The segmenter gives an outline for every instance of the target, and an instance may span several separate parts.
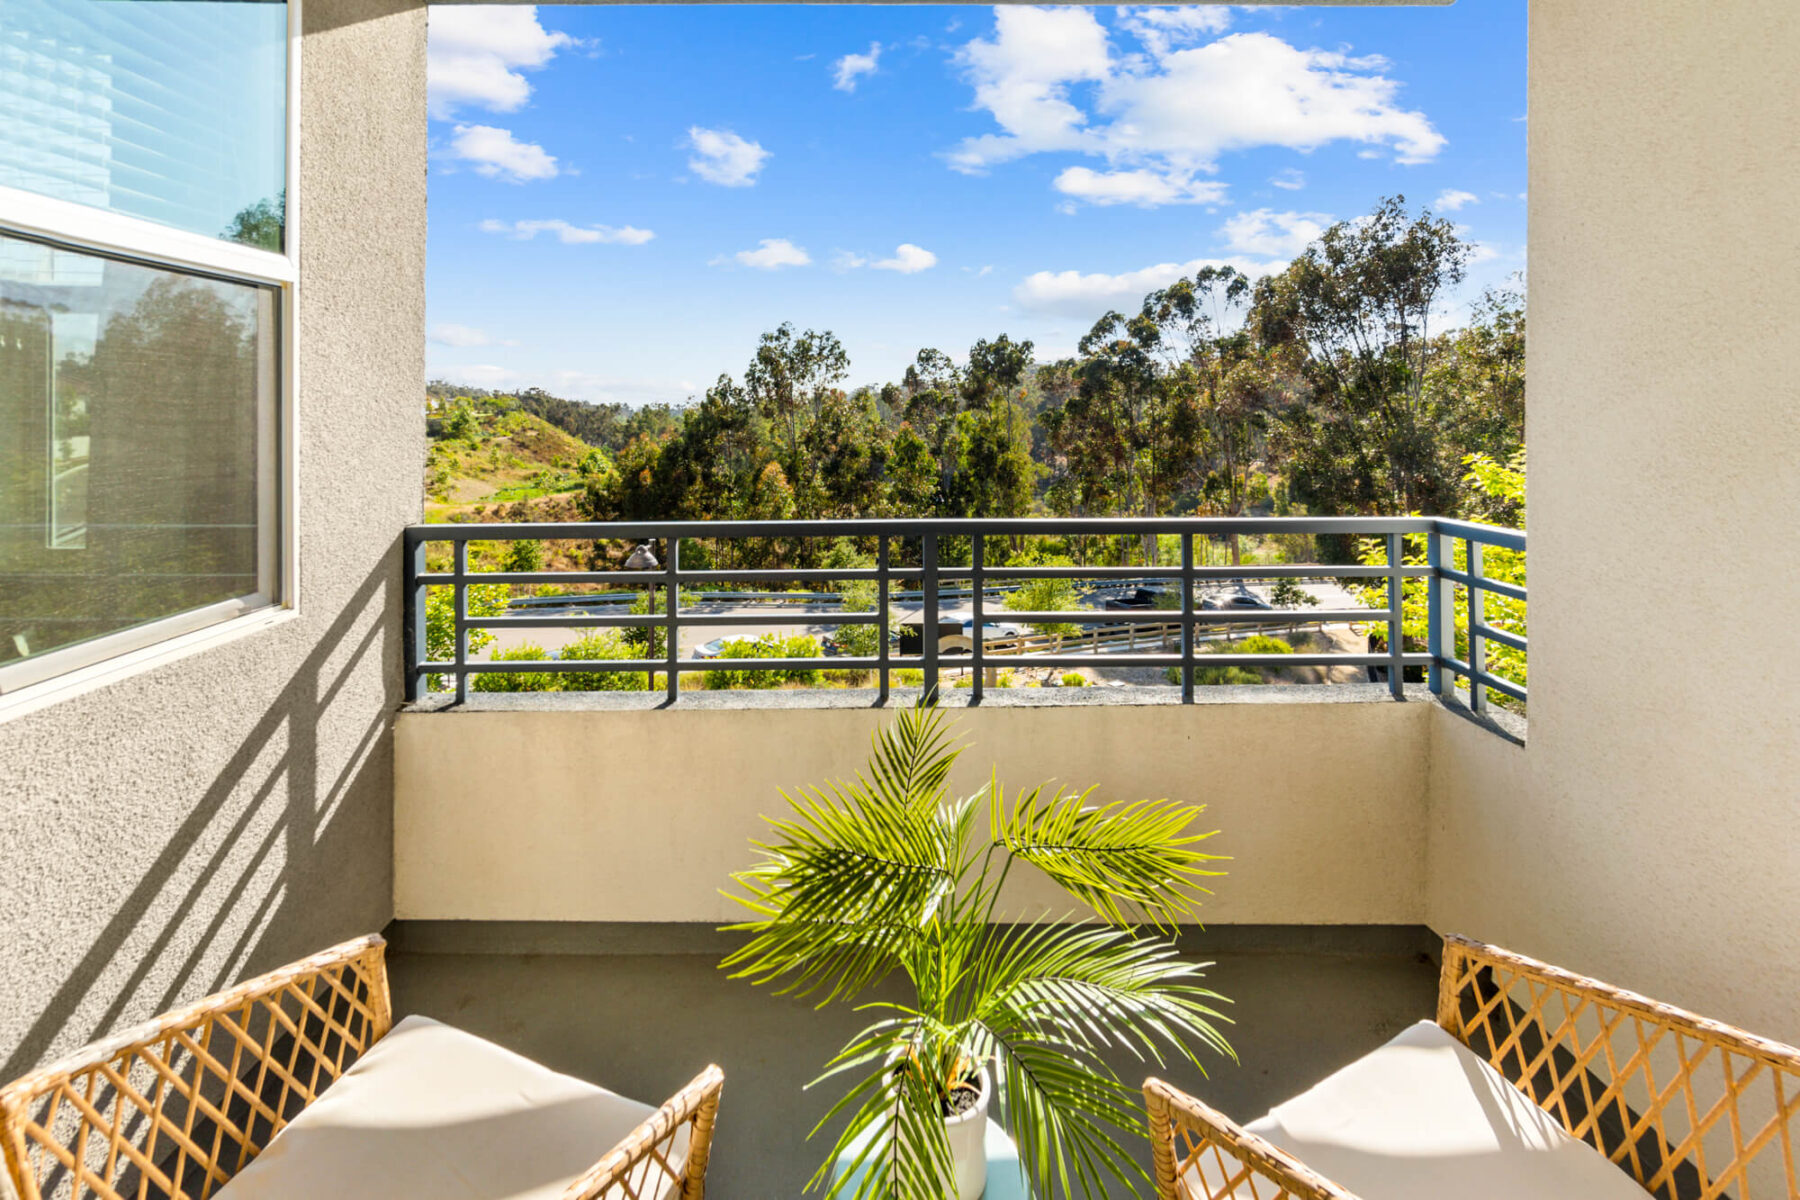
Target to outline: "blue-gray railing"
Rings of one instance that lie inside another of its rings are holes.
[[[485,673],[643,672],[663,675],[668,702],[679,698],[682,673],[727,668],[734,671],[848,670],[874,673],[880,702],[887,702],[895,670],[919,669],[926,696],[938,692],[942,658],[935,632],[951,586],[968,597],[974,631],[997,619],[1019,624],[1180,626],[1178,652],[985,654],[981,635],[953,665],[970,668],[971,703],[982,698],[984,666],[1178,667],[1183,702],[1193,702],[1196,666],[1260,668],[1349,666],[1384,669],[1393,695],[1402,699],[1407,667],[1427,669],[1432,690],[1448,696],[1459,678],[1469,681],[1472,707],[1484,708],[1489,689],[1525,702],[1526,688],[1487,671],[1483,644],[1491,640],[1525,652],[1527,639],[1486,622],[1481,598],[1490,593],[1525,601],[1526,589],[1482,574],[1482,548],[1526,549],[1524,532],[1432,517],[1267,518],[1170,518],[893,519],[889,520],[442,524],[409,527],[405,532],[406,688],[409,700],[421,698],[433,676],[448,680],[458,702],[467,698],[470,676]],[[681,659],[681,630],[714,627],[778,628],[819,624],[876,626],[885,632],[895,623],[896,584],[914,583],[923,633],[918,654],[896,654],[882,635],[873,657]],[[660,657],[592,660],[472,660],[468,631],[589,628],[663,629],[664,651]],[[1200,584],[1322,577],[1386,580],[1387,604],[1384,608],[1202,610],[1194,594]],[[572,571],[470,571],[468,544],[519,540],[660,543],[663,559],[655,568]],[[1179,610],[998,611],[985,606],[991,585],[1046,578],[1122,583],[1166,582],[1179,592]],[[1380,653],[1197,654],[1197,631],[1209,627],[1338,622],[1385,624],[1385,649]],[[986,563],[989,540],[1024,536],[1127,538],[1174,536],[1179,544],[1179,564],[1166,566],[1017,566]],[[683,568],[679,562],[681,541],[844,539],[874,543],[876,565],[862,568]],[[1380,563],[1195,565],[1195,539],[1286,534],[1383,539],[1386,560]],[[696,584],[797,584],[874,581],[875,609],[865,612],[696,613],[690,605],[719,594],[683,590]],[[649,590],[649,612],[513,612],[492,616],[470,615],[467,587],[488,584],[613,586]],[[427,660],[427,588],[453,588],[454,650],[449,661]],[[1423,577],[1429,581],[1429,633],[1426,652],[1408,652],[1402,632],[1403,580]],[[1456,658],[1455,588],[1469,596],[1468,659]],[[943,563],[939,547],[945,538],[967,540],[968,566]],[[428,571],[427,546],[449,543],[453,569]],[[1405,538],[1424,534],[1430,551],[1424,564],[1405,561]],[[897,564],[894,552],[904,546],[918,561]],[[1466,570],[1456,567],[1456,545],[1464,545]]]

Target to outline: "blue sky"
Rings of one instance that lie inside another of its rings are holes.
[[[1013,7],[707,5],[443,7],[431,9],[430,374],[476,385],[542,388],[587,400],[680,400],[743,368],[760,333],[783,321],[836,332],[852,358],[851,384],[894,379],[923,345],[961,355],[974,340],[1002,333],[1035,341],[1042,361],[1068,353],[1096,318],[1207,262],[1230,262],[1251,273],[1277,269],[1324,224],[1365,212],[1393,192],[1452,216],[1478,248],[1460,304],[1525,267],[1525,0],[1465,0],[1431,8]]]

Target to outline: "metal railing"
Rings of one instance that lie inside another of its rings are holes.
[[[1382,669],[1394,697],[1403,698],[1407,667],[1428,669],[1432,690],[1448,696],[1459,678],[1469,680],[1472,707],[1483,708],[1489,689],[1524,702],[1526,689],[1487,670],[1483,644],[1496,641],[1524,652],[1526,639],[1485,622],[1481,600],[1489,592],[1524,601],[1525,588],[1483,576],[1481,548],[1525,549],[1524,533],[1439,517],[1281,518],[1189,518],[892,519],[823,521],[442,524],[410,527],[405,531],[406,685],[408,700],[418,700],[433,677],[448,680],[458,702],[467,698],[471,676],[486,673],[640,672],[663,676],[668,703],[680,696],[682,674],[700,671],[858,671],[874,675],[880,704],[888,700],[896,670],[918,669],[925,696],[937,694],[945,662],[935,635],[952,588],[967,599],[975,632],[998,620],[1021,625],[1177,625],[1180,648],[1171,652],[1079,653],[1065,650],[995,653],[982,635],[953,664],[970,670],[971,702],[980,702],[986,667],[1177,667],[1183,703],[1194,701],[1196,668],[1352,667]],[[776,629],[825,624],[878,626],[877,654],[856,657],[682,659],[682,630],[729,627]],[[662,629],[663,653],[635,659],[474,660],[469,652],[469,632],[585,628]],[[519,540],[660,543],[663,560],[652,569],[470,571],[469,543]],[[1043,536],[1105,538],[1175,537],[1179,563],[1165,566],[990,566],[987,551],[993,540]],[[1178,593],[1179,609],[1035,611],[993,610],[986,602],[993,586],[1049,577],[1092,582],[1166,583]],[[1195,565],[1195,540],[1236,535],[1291,534],[1383,539],[1386,559],[1380,563]],[[1386,607],[1203,610],[1195,598],[1203,584],[1321,578],[1385,580]],[[682,541],[847,539],[874,546],[874,567],[683,568]],[[1381,652],[1196,653],[1197,633],[1209,627],[1296,626],[1370,622],[1385,629]],[[873,581],[873,611],[696,612],[719,593],[683,590],[697,584],[840,583]],[[469,614],[468,587],[490,585],[597,585],[648,589],[649,611],[524,611],[484,617]],[[427,589],[453,588],[454,650],[448,661],[427,659]],[[1425,652],[1408,651],[1402,629],[1404,580],[1429,580],[1429,635]],[[902,584],[912,584],[923,634],[917,654],[895,653],[888,640]],[[1456,658],[1454,594],[1458,585],[1468,592],[1467,660]],[[947,538],[967,543],[967,565],[945,563],[939,549]],[[451,570],[427,570],[429,544],[449,543]],[[1405,538],[1426,537],[1428,562],[1406,562]],[[1467,570],[1455,567],[1456,544],[1464,544]],[[895,562],[901,548],[913,562]]]

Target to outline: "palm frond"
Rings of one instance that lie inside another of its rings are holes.
[[[1111,1180],[1131,1194],[1141,1194],[1148,1178],[1121,1142],[1122,1135],[1140,1136],[1141,1112],[1136,1091],[1122,1083],[1102,1059],[1080,1044],[1056,1038],[1009,1037],[978,1022],[971,1029],[971,1043],[993,1061],[997,1086],[996,1102],[1000,1119],[1016,1141],[1023,1168],[1039,1200],[1107,1196]]]
[[[829,1155],[808,1183],[806,1191],[823,1190],[829,1200],[910,1200],[915,1197],[944,1197],[954,1193],[954,1170],[938,1094],[924,1074],[904,1067],[908,1061],[930,1054],[929,1018],[913,1010],[899,1009],[900,1015],[878,1022],[861,1032],[833,1059],[815,1085],[847,1072],[861,1072],[861,1078],[833,1107],[808,1136],[813,1136],[842,1115],[849,1116]]]
[[[943,793],[949,772],[962,752],[962,747],[952,744],[943,712],[935,707],[916,707],[900,710],[892,722],[880,728],[872,737],[872,749],[868,764],[870,786],[875,795],[895,804],[934,806]]]
[[[761,984],[781,983],[783,993],[824,994],[821,1004],[855,993],[893,967],[922,927],[953,899],[972,831],[972,799],[954,803],[942,800],[945,779],[958,751],[949,744],[940,714],[930,710],[908,710],[876,736],[867,777],[786,795],[792,811],[789,819],[770,819],[770,840],[758,844],[759,862],[733,876],[743,893],[725,893],[754,913],[755,919],[728,928],[755,936],[720,965],[737,977]]]
[[[1231,1023],[1218,1006],[1230,1001],[1202,985],[1206,964],[1187,959],[1166,939],[1139,936],[1129,930],[1045,922],[997,936],[978,960],[970,989],[981,998],[974,1015],[992,1028],[1038,1039],[1061,1037],[1097,1052],[1118,1047],[1160,1067],[1166,1065],[1165,1051],[1205,1071],[1197,1052],[1201,1046],[1235,1060],[1235,1054],[1218,1025]]]
[[[1194,848],[1217,832],[1191,833],[1204,807],[1160,799],[1090,805],[1092,790],[1076,793],[1040,787],[1016,794],[1010,805],[997,793],[991,808],[992,839],[1015,857],[1032,864],[1109,923],[1125,926],[1140,916],[1162,928],[1196,916],[1201,894],[1210,894],[1199,880],[1225,873],[1203,865],[1224,859]]]

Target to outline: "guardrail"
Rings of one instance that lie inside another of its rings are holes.
[[[434,676],[448,679],[459,702],[467,698],[470,677],[481,673],[640,672],[662,675],[669,703],[679,698],[681,674],[727,667],[735,671],[853,670],[873,672],[885,704],[896,669],[919,669],[927,697],[938,693],[942,662],[936,636],[923,637],[919,654],[897,654],[881,636],[876,656],[732,659],[728,663],[680,658],[681,630],[725,626],[774,629],[815,624],[892,626],[899,584],[916,582],[921,627],[936,631],[950,589],[966,590],[974,629],[1001,618],[1010,623],[1179,627],[1179,649],[1173,652],[1081,653],[1037,650],[1003,655],[1006,666],[1178,667],[1183,702],[1193,702],[1195,666],[1256,668],[1344,666],[1384,668],[1394,697],[1403,698],[1406,667],[1428,668],[1433,690],[1447,695],[1460,677],[1470,681],[1473,706],[1484,708],[1488,689],[1525,701],[1527,689],[1488,672],[1482,649],[1489,640],[1525,651],[1525,638],[1486,623],[1480,598],[1489,592],[1524,601],[1526,589],[1482,575],[1482,547],[1525,550],[1524,533],[1439,517],[1283,518],[1157,518],[442,524],[410,527],[405,532],[406,691],[416,701]],[[474,661],[468,652],[468,631],[589,627],[664,630],[663,656],[632,659]],[[566,540],[661,543],[662,561],[650,569],[470,572],[469,542]],[[1179,544],[1179,564],[1166,566],[1019,566],[987,564],[990,540],[1026,536],[1139,537],[1173,535]],[[987,608],[989,585],[1046,578],[1173,585],[1180,598],[1180,609],[1031,612]],[[1338,621],[1386,625],[1384,653],[1196,654],[1196,630],[1204,626],[1305,625]],[[1235,534],[1329,535],[1383,539],[1386,560],[1378,564],[1287,564],[1195,565],[1194,539]],[[857,539],[874,547],[875,566],[862,568],[682,568],[682,540]],[[1382,608],[1201,610],[1195,588],[1208,583],[1320,578],[1384,580],[1387,602]],[[876,593],[873,612],[696,613],[691,606],[719,593],[683,591],[696,583],[774,584],[873,581]],[[467,587],[479,584],[539,585],[594,584],[648,589],[650,612],[572,612],[470,616]],[[454,589],[454,653],[448,661],[427,660],[427,589]],[[1402,632],[1403,582],[1411,577],[1429,580],[1429,636],[1426,653],[1408,652]],[[978,637],[956,663],[971,669],[972,703],[980,700],[989,650]],[[1468,659],[1456,658],[1455,589],[1460,585],[1469,595]],[[968,541],[968,565],[946,565],[939,548],[947,537]],[[427,546],[435,542],[452,546],[452,570],[427,571]],[[1403,539],[1420,534],[1428,539],[1428,562],[1407,563]],[[1456,568],[1456,544],[1466,545],[1465,569]],[[902,547],[917,562],[894,561]]]

